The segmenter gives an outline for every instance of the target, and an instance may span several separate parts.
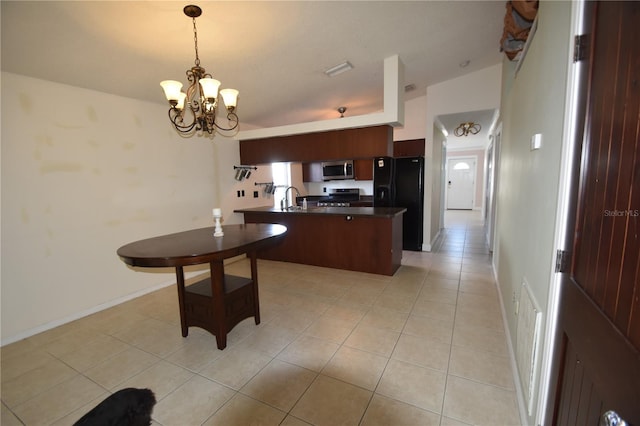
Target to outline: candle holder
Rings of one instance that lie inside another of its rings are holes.
[[[214,236],[215,237],[220,237],[224,235],[221,225],[221,219],[222,215],[220,209],[215,208],[214,210],[213,208],[213,215],[215,223]]]

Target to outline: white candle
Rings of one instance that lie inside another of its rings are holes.
[[[219,208],[214,208],[213,211],[213,216],[216,217],[220,217],[222,216],[221,209]]]

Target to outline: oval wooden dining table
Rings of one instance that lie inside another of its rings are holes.
[[[242,320],[253,316],[257,325],[260,321],[258,286],[257,253],[261,250],[276,244],[284,238],[287,230],[285,226],[274,224],[241,224],[222,226],[224,236],[214,237],[214,227],[202,228],[145,239],[126,244],[117,250],[118,255],[127,265],[146,268],[175,267],[179,302],[182,336],[186,337],[190,326],[200,327],[215,335],[218,349],[222,350],[226,347],[227,333]],[[251,278],[224,274],[224,260],[244,254],[250,259],[251,271]],[[185,286],[183,266],[205,264],[210,264],[210,276],[189,286]]]

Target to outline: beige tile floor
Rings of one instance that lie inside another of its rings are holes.
[[[519,425],[515,391],[499,304],[478,212],[448,212],[444,237],[437,252],[404,252],[402,267],[391,277],[276,262],[259,261],[262,324],[255,326],[252,318],[242,322],[228,335],[228,348],[219,352],[212,335],[193,327],[187,338],[181,338],[175,288],[170,287],[2,348],[1,425],[70,425],[109,394],[124,387],[148,387],[154,391],[158,400],[152,416],[156,425],[467,425]],[[229,265],[227,272],[249,275],[247,260]]]

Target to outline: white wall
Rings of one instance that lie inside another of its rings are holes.
[[[444,194],[445,186],[443,180],[445,177],[446,169],[444,160],[447,155],[446,148],[446,137],[442,131],[434,124],[432,132],[432,146],[431,169],[426,170],[425,177],[430,184],[431,189],[430,214],[430,229],[425,228],[423,246],[423,250],[430,252],[444,224],[444,218],[440,213],[444,206],[445,200]],[[428,203],[426,194],[427,192],[425,183],[425,203]]]
[[[515,64],[505,61],[502,105],[501,110],[503,124],[499,190],[497,198],[499,216],[496,239],[498,257],[494,261],[497,266],[497,279],[505,306],[508,329],[512,342],[516,341],[517,319],[512,299],[519,300],[523,280],[527,281],[534,297],[541,308],[543,321],[550,316],[547,307],[554,257],[554,235],[558,193],[565,104],[567,65],[570,52],[571,2],[542,1],[539,6],[538,28],[519,72],[514,76]],[[542,149],[530,151],[530,137],[537,132],[543,135]],[[527,417],[526,424],[535,424],[534,417]],[[540,377],[539,364],[535,376]],[[546,342],[542,341],[541,352]]]
[[[239,182],[235,180],[233,165],[239,165],[239,142],[231,140],[220,141],[219,149],[216,153],[216,158],[222,158],[226,159],[225,164],[221,165],[217,168],[218,172],[218,178],[221,187],[220,192],[222,194],[221,205],[223,209],[224,219],[223,224],[233,224],[244,223],[244,215],[241,213],[233,213],[233,210],[240,208],[248,208],[264,206],[273,206],[273,202],[274,195],[264,193],[264,186],[256,185],[256,183],[273,182],[272,170],[270,164],[266,164],[256,165],[257,170],[253,170],[249,178]],[[238,191],[244,191],[244,196],[238,197]],[[258,197],[254,198],[254,192],[257,192]],[[220,149],[223,145],[224,149]]]
[[[175,282],[173,269],[161,273],[137,272],[127,267],[115,254],[119,246],[135,240],[181,230],[212,225],[211,212],[212,207],[222,207],[226,221],[230,221],[235,201],[227,194],[234,185],[232,164],[238,164],[238,142],[223,137],[182,139],[168,123],[166,106],[106,94],[2,72],[2,216],[2,266],[0,283],[2,296],[2,342],[6,343],[51,327],[127,297]]]
[[[394,141],[410,140],[415,139],[422,139],[426,137],[426,113],[427,101],[426,94],[417,98],[412,99],[405,102],[405,115],[404,126],[400,127],[395,127],[393,130],[393,137]]]

